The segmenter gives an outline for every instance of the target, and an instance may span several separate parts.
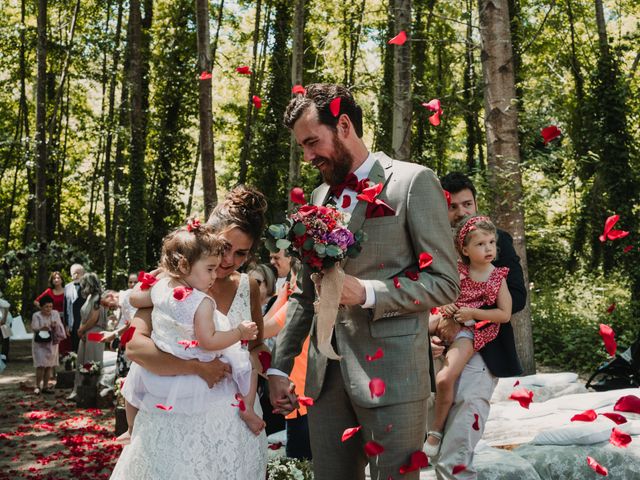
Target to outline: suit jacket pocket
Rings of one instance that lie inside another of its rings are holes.
[[[364,228],[369,227],[374,227],[378,226],[387,225],[398,224],[400,219],[398,215],[388,215],[390,216],[385,216],[366,219],[363,225]]]
[[[417,335],[420,329],[420,323],[418,317],[414,315],[407,315],[403,316],[391,317],[377,320],[377,321],[369,323],[370,333],[373,338],[380,338],[411,335]]]

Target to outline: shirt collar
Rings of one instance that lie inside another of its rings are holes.
[[[375,162],[375,158],[373,154],[369,152],[367,159],[363,163],[357,170],[353,172],[356,176],[358,180],[362,180],[368,177],[371,170]]]

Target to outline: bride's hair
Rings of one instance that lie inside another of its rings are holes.
[[[223,201],[217,205],[211,214],[207,222],[216,232],[220,233],[230,228],[236,227],[253,239],[254,243],[252,250],[257,246],[257,241],[261,238],[265,225],[265,213],[267,209],[267,202],[266,198],[262,193],[251,187],[240,185],[229,191]]]

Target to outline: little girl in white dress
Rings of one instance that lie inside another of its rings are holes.
[[[254,433],[258,434],[264,426],[264,421],[253,410],[257,385],[257,374],[251,363],[249,353],[240,342],[255,339],[258,331],[255,322],[244,321],[232,330],[228,318],[216,310],[216,302],[205,293],[213,284],[224,248],[224,244],[208,225],[202,225],[194,219],[188,225],[173,232],[164,239],[161,264],[166,276],[156,280],[148,274],[140,289],[131,293],[130,303],[137,308],[152,307],[152,339],[159,349],[183,359],[195,359],[206,362],[218,358],[230,364],[233,378],[240,393],[235,395],[240,416]],[[133,363],[123,386],[122,393],[127,402],[127,419],[131,433],[138,408],[147,411],[162,410],[168,413],[195,414],[205,412],[221,393],[217,388],[210,388],[203,379],[195,375],[158,376]]]

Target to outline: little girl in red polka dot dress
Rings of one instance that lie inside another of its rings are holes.
[[[512,306],[512,299],[507,287],[506,280],[509,269],[505,267],[495,267],[492,263],[496,258],[497,229],[488,217],[475,215],[464,218],[457,226],[455,236],[455,244],[461,259],[458,263],[460,277],[461,293],[456,303],[438,308],[440,314],[430,317],[430,334],[436,334],[449,345],[445,357],[444,366],[436,375],[435,417],[423,448],[428,457],[438,455],[444,426],[453,401],[455,384],[465,366],[474,353],[496,338],[501,324],[510,321]],[[495,308],[480,309],[491,306]]]

